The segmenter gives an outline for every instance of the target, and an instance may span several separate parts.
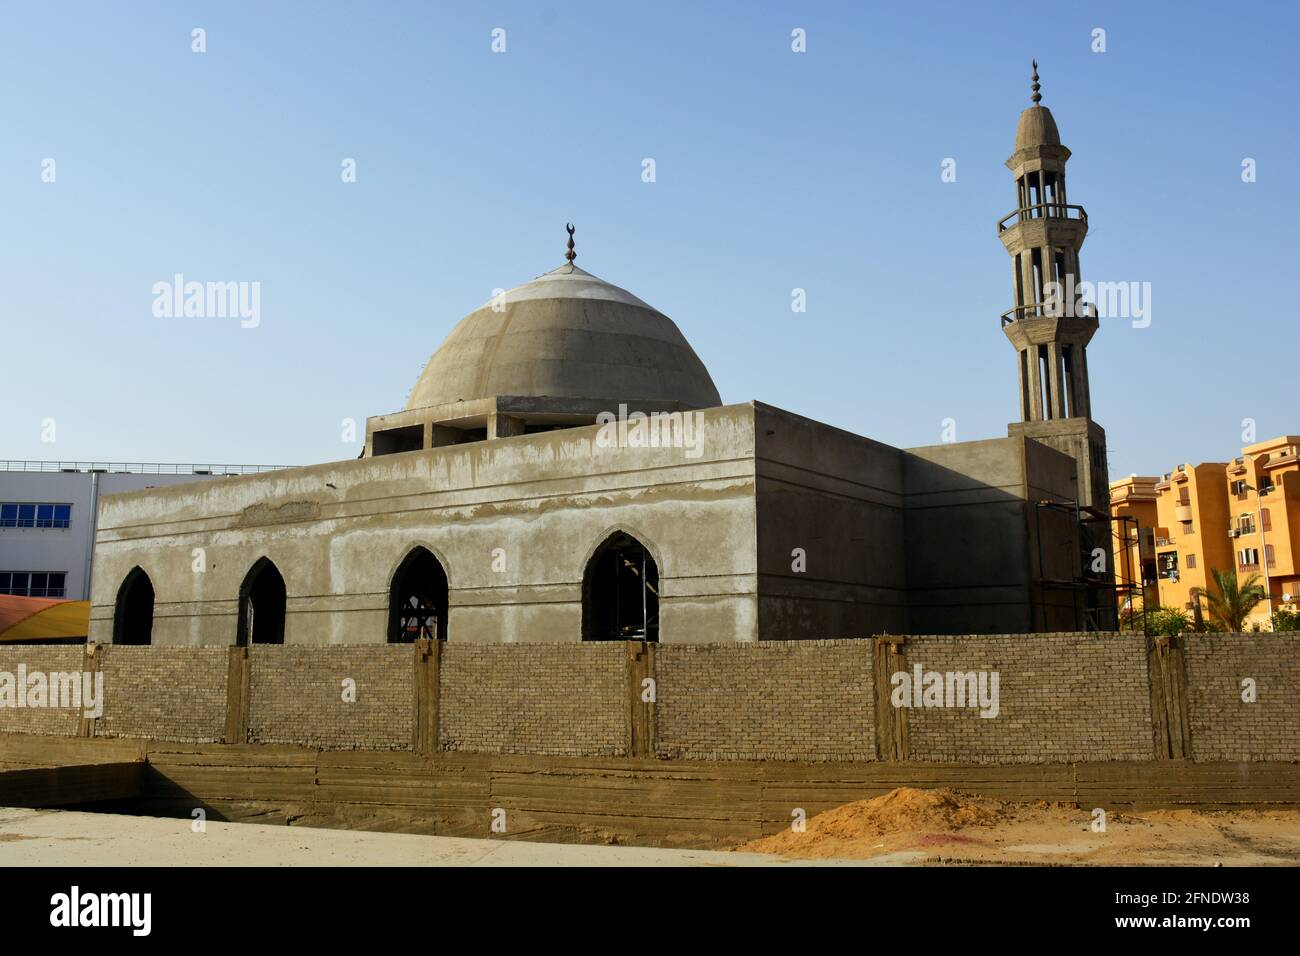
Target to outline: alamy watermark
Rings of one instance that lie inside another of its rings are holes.
[[[1000,675],[998,671],[963,671],[951,672],[926,671],[921,663],[916,663],[910,671],[897,671],[891,677],[891,703],[896,708],[978,708],[980,718],[996,718],[1000,710],[999,695]]]
[[[86,718],[99,718],[103,712],[103,672],[58,672],[28,671],[26,664],[19,664],[16,672],[0,671],[0,708],[42,708],[79,709]]]
[[[239,318],[241,328],[256,328],[260,323],[260,281],[201,282],[185,280],[183,274],[176,273],[171,282],[163,281],[155,282],[151,289],[154,299],[152,307],[153,315],[158,318]]]
[[[597,448],[685,448],[685,457],[692,459],[698,458],[702,455],[704,414],[700,411],[676,412],[629,412],[627,404],[620,404],[617,413],[605,411],[598,414],[596,421],[600,428],[596,437]]]
[[[1110,319],[1131,319],[1134,328],[1145,328],[1151,324],[1151,282],[1092,282],[1087,280],[1076,282],[1073,274],[1067,273],[1064,283],[1049,281],[1045,287],[1044,314],[1054,318],[1096,317]]]

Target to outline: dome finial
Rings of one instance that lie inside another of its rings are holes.
[[[1039,91],[1041,87],[1037,70],[1037,64],[1035,59],[1032,62],[1033,69],[1032,80],[1032,93],[1031,100],[1036,106],[1041,100],[1041,94]]]
[[[573,238],[575,230],[574,225],[570,223],[565,225],[568,235],[567,250],[564,256],[571,266],[576,256],[574,239]]]

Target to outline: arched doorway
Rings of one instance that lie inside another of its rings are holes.
[[[284,644],[286,593],[284,580],[273,562],[264,557],[258,560],[249,571],[240,588],[237,639],[237,644],[243,646],[251,644]]]
[[[150,645],[151,641],[155,594],[150,578],[138,565],[126,575],[117,594],[114,619],[113,643],[128,645]]]
[[[421,639],[447,640],[448,596],[448,579],[440,562],[430,551],[422,547],[416,547],[406,557],[393,575],[390,591],[388,635],[388,643],[406,643]]]
[[[625,532],[616,532],[606,539],[588,562],[583,581],[583,640],[636,640],[657,641],[659,634],[659,578],[657,565],[649,551],[635,538]]]

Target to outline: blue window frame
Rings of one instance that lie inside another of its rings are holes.
[[[10,503],[0,504],[0,528],[22,528],[65,529],[70,527],[71,504],[47,503]]]

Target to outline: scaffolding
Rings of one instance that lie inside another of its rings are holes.
[[[1134,576],[1130,539],[1135,537],[1140,546],[1141,528],[1135,515],[1112,516],[1109,512],[1081,504],[1077,499],[1067,500],[1042,499],[1033,503],[1038,560],[1037,595],[1040,622],[1045,625],[1051,608],[1060,608],[1062,604],[1048,601],[1049,594],[1069,594],[1075,622],[1082,621],[1086,631],[1120,630],[1121,607],[1133,608],[1134,595],[1146,602],[1140,559]],[[1045,513],[1062,516],[1073,524],[1078,544],[1078,561],[1074,575],[1065,578],[1049,575],[1044,552],[1043,517]],[[1094,573],[1090,571],[1095,559],[1092,552],[1103,541],[1108,545],[1104,556],[1105,566],[1109,568],[1116,553],[1123,553],[1125,567],[1114,567],[1111,572]],[[1143,632],[1148,632],[1145,612],[1142,616]],[[1107,528],[1104,536],[1100,532],[1103,525]],[[1124,548],[1117,547],[1117,542],[1123,542]]]

